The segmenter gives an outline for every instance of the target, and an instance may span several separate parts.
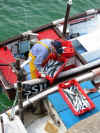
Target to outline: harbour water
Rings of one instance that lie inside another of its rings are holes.
[[[30,30],[37,27],[50,22],[57,19],[62,18],[64,17],[66,9],[66,6],[67,0],[0,0],[0,41],[8,39],[10,37],[12,37],[28,30]],[[100,0],[90,1],[92,0],[73,0],[73,4],[71,10],[71,15],[73,15],[77,13],[82,12],[88,9],[95,8],[100,8]]]

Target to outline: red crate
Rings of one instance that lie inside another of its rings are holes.
[[[62,83],[59,84],[59,91],[61,95],[65,101],[68,105],[70,109],[71,109],[74,114],[78,116],[79,115],[81,115],[88,111],[89,111],[95,108],[95,106],[93,102],[92,101],[84,91],[81,87],[79,83],[74,79],[72,80],[71,80],[67,82],[66,81]],[[74,88],[70,88],[72,87],[74,86]],[[87,105],[89,106],[86,106]]]
[[[63,41],[62,44],[63,51],[62,56],[69,58],[75,55],[75,51],[73,45],[72,47],[72,42],[70,41]]]
[[[45,68],[44,73],[46,73],[46,77],[45,77],[48,81],[49,79],[50,84],[52,84],[60,72],[63,71],[63,70],[68,59],[63,57],[56,58],[58,57],[54,54],[50,54],[43,64],[42,65],[43,69],[47,66],[51,65],[50,64],[51,60],[52,62],[51,68],[49,67],[48,67],[47,71]],[[54,66],[54,62],[55,63],[58,62],[59,63],[59,67],[58,70],[57,67],[52,67]],[[57,70],[56,70],[54,74],[55,75],[51,74],[56,68]],[[39,72],[38,71],[38,76],[41,77],[41,73]],[[48,71],[49,71],[50,68],[51,70],[51,73],[47,72]]]

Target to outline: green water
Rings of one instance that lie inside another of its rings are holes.
[[[3,93],[0,93],[0,113],[1,113],[10,108],[10,107],[13,103],[13,101],[9,100],[7,96]]]
[[[54,20],[64,17],[66,9],[66,4],[67,0],[0,0],[0,41],[7,39],[10,37],[14,36],[23,32],[37,27],[41,25],[46,24]],[[95,8],[99,8],[100,4],[100,0],[73,0],[73,4],[71,10],[71,15],[81,12],[82,12],[88,9]]]
[[[0,41],[2,41],[26,31],[48,23],[54,20],[62,18],[65,16],[66,6],[66,0],[0,0]],[[73,4],[71,10],[71,15],[73,15],[84,11],[93,8],[100,8],[100,0],[73,0]],[[8,108],[8,106],[13,103],[7,99],[7,96],[6,96],[0,92],[0,102],[7,106]],[[1,104],[0,106],[0,112],[3,111],[4,111],[5,106],[4,108]]]

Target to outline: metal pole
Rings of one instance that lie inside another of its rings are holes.
[[[17,78],[18,82],[17,80],[17,85],[18,89],[17,87],[18,91],[18,100],[19,114],[20,118],[22,121],[23,123],[24,121],[23,109],[23,105],[22,92],[22,91],[21,78],[22,80],[21,76],[22,78],[20,67],[20,60],[17,59],[16,62],[16,68],[18,72],[17,73]]]
[[[4,123],[3,118],[4,117],[0,116],[1,124],[2,133],[4,133]]]
[[[67,8],[65,17],[63,29],[63,33],[64,37],[66,35],[67,25],[68,27],[68,22],[70,11],[71,6],[72,4],[72,0],[69,0],[67,3]]]
[[[100,59],[95,61],[94,61],[90,63],[88,63],[84,65],[82,65],[80,66],[69,70],[61,73],[60,75],[59,73],[58,79],[63,78],[70,76],[75,76],[73,75],[78,74],[89,71],[100,66]]]

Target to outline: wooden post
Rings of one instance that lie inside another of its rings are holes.
[[[65,38],[66,35],[66,31],[68,26],[68,22],[70,11],[71,6],[72,4],[72,0],[69,0],[67,3],[67,8],[65,17],[63,29],[63,34]]]

